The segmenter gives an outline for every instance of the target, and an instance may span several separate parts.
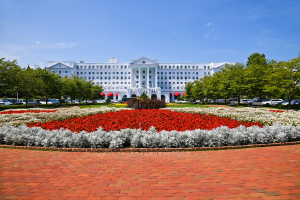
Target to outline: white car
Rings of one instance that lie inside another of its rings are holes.
[[[270,105],[274,106],[278,104],[279,103],[283,102],[283,100],[281,99],[273,99],[271,100],[270,101]]]
[[[13,105],[13,103],[12,103],[7,100],[2,100],[5,104],[6,105]]]
[[[6,105],[5,102],[4,103],[1,99],[0,102],[0,106],[1,106],[4,105],[2,106]]]
[[[283,101],[282,99],[272,99],[268,101],[263,101],[262,104],[265,105],[270,105],[274,106]]]
[[[249,103],[248,99],[241,99],[240,102],[242,104],[248,104]]]
[[[103,100],[96,100],[97,103],[105,103],[105,101]]]

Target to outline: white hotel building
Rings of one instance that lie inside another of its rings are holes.
[[[185,91],[185,86],[188,82],[192,82],[206,76],[221,71],[221,69],[225,67],[225,64],[234,64],[236,63],[223,62],[201,63],[159,63],[155,60],[152,60],[145,57],[136,60],[132,60],[128,63],[119,63],[117,58],[112,57],[106,63],[86,63],[82,61],[78,63],[73,61],[47,61],[47,69],[63,76],[67,76],[76,75],[80,78],[91,80],[96,84],[102,85],[104,89],[104,93],[101,93],[104,99],[110,98],[116,101],[121,99],[124,97],[131,97],[140,96],[143,92],[152,98],[163,99],[167,102],[174,101],[176,97],[184,95]]]

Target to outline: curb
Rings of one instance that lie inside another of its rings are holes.
[[[25,146],[5,145],[0,145],[0,148],[9,148],[17,149],[38,150],[50,151],[71,152],[96,152],[100,153],[117,152],[130,152],[177,152],[198,151],[220,150],[235,149],[245,148],[262,147],[276,146],[291,145],[300,144],[300,141],[296,141],[294,142],[275,143],[265,144],[259,144],[247,145],[233,146],[211,147],[200,147],[178,148],[122,148],[118,149],[102,148],[68,148],[46,147]]]

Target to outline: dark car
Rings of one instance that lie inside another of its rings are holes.
[[[298,100],[297,100],[293,102],[292,105],[300,105],[300,101]]]
[[[2,100],[6,100],[12,103],[14,104],[12,105],[18,105],[23,104],[15,99],[4,99]]]

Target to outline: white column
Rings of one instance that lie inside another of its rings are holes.
[[[142,86],[141,79],[142,81],[141,76],[141,67],[139,67],[139,88],[143,87]]]
[[[105,102],[107,98],[107,94],[105,94]]]
[[[115,97],[116,92],[113,97],[113,101],[116,101],[116,95]]]
[[[147,67],[147,76],[146,85],[147,83],[146,87],[149,88],[150,87],[149,80],[149,67]]]
[[[130,74],[131,72],[130,76],[131,84],[131,88],[135,87],[134,86],[134,79],[135,79],[134,75],[134,71],[132,66],[131,65],[131,69]]]
[[[156,66],[154,70],[155,76],[155,84],[154,82],[153,87],[157,87],[157,68]]]
[[[170,103],[170,96],[168,92],[166,96],[165,94],[165,101],[166,103]]]

